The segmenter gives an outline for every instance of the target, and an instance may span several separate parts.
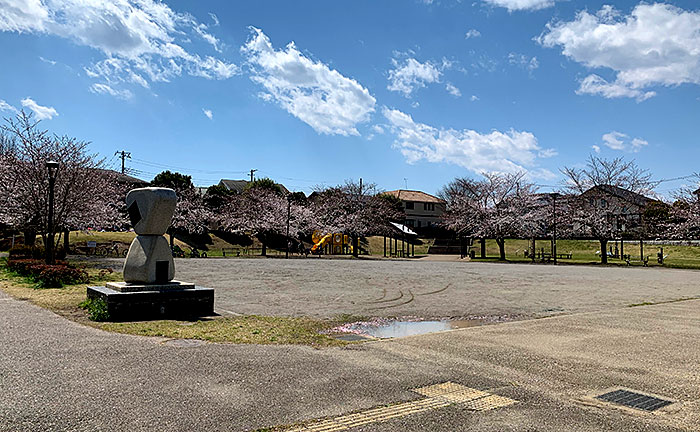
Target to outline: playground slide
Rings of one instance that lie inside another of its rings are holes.
[[[347,235],[336,233],[329,233],[319,238],[314,234],[317,240],[311,249],[311,253],[316,253],[321,248],[327,244],[334,246],[330,249],[340,249],[341,244],[346,247],[352,252],[352,246],[349,244]],[[335,251],[330,253],[345,253],[343,252]]]
[[[324,235],[321,239],[312,246],[311,250],[312,252],[316,252],[319,248],[332,241],[333,234],[329,233],[329,234]]]

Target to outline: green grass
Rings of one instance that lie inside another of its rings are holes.
[[[572,253],[572,259],[560,259],[559,263],[580,264],[595,264],[600,263],[600,255],[596,253],[600,250],[600,242],[591,240],[557,240],[557,253]],[[663,266],[677,268],[700,269],[700,246],[691,246],[663,245],[664,255],[668,255]],[[509,239],[505,241],[506,259],[512,262],[526,262],[531,261],[523,255],[530,244],[530,240],[514,239]],[[641,266],[639,241],[625,241],[624,253],[631,255],[630,265]],[[657,262],[657,255],[660,245],[644,244],[644,255],[649,257],[649,266],[660,266]],[[499,251],[495,240],[487,240],[486,245],[487,261],[498,260]],[[551,242],[547,240],[537,240],[535,245],[538,252],[543,248],[546,254],[551,251]],[[624,260],[608,257],[608,265],[627,265]],[[473,248],[479,261],[484,261],[479,258],[480,248],[479,242],[475,240]],[[614,242],[609,242],[608,247],[612,246],[614,251],[615,246]],[[618,241],[618,250],[620,245]]]
[[[318,347],[341,346],[349,343],[328,336],[323,332],[348,322],[357,321],[357,316],[339,316],[334,319],[321,320],[305,317],[243,316],[231,317],[216,317],[194,321],[162,320],[112,323],[91,321],[88,317],[89,313],[86,302],[86,285],[69,285],[62,288],[35,289],[35,284],[27,278],[21,277],[8,270],[6,266],[6,259],[1,259],[0,264],[0,289],[16,299],[30,302],[81,324],[112,332],[136,335],[175,338],[197,339],[214,342],[242,344],[297,344]],[[100,275],[99,270],[87,268],[94,282]],[[105,274],[104,279],[120,279],[114,274]]]

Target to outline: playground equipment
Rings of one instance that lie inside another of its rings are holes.
[[[318,231],[314,231],[312,235],[312,241],[314,244],[311,249],[312,253],[320,254],[322,252],[326,254],[345,254],[352,253],[353,249],[350,243],[349,236],[341,233],[331,233],[323,234]]]

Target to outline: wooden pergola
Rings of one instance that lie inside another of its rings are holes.
[[[391,222],[391,233],[388,237],[388,256],[387,253],[387,235],[384,235],[384,257],[402,257],[415,256],[415,241],[411,242],[408,242],[409,239],[415,240],[418,238],[418,234],[402,224]],[[400,242],[400,250],[399,247],[399,240]]]

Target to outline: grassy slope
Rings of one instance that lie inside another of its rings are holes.
[[[599,241],[577,240],[557,240],[557,253],[573,253],[573,259],[560,261],[566,263],[600,263],[600,257],[597,253],[600,249]],[[664,255],[668,255],[664,263],[665,266],[683,268],[700,268],[700,246],[685,246],[663,245]],[[508,239],[505,244],[507,259],[511,261],[528,261],[524,256],[524,251],[528,248],[529,240]],[[625,241],[624,254],[631,254],[631,265],[641,265],[640,258],[640,249],[638,241]],[[659,245],[644,244],[644,255],[649,257],[649,265],[657,265],[656,255],[659,250]],[[498,247],[494,240],[486,241],[487,257],[498,258]],[[551,244],[549,240],[536,242],[536,247],[538,251],[544,248],[545,253],[550,252]],[[609,264],[626,264],[623,260],[609,257]],[[474,249],[478,257],[480,252],[479,244],[475,242]],[[608,247],[612,246],[614,251],[614,242],[608,243]]]
[[[119,242],[123,244],[126,249],[137,234],[133,232],[122,232],[72,231],[70,237],[70,243],[73,247],[77,245],[84,246],[87,241],[95,241],[99,244],[111,245],[114,242]],[[210,234],[211,243],[206,245],[206,251],[208,256],[213,257],[222,257],[222,248],[242,248],[238,245],[231,244],[213,234]],[[176,237],[175,244],[182,248],[186,252],[190,252],[190,246]],[[256,239],[253,245],[249,247],[254,249],[250,253],[259,254],[261,245]],[[268,253],[274,255],[283,253],[283,251],[278,251],[269,247]],[[169,241],[169,236],[165,236]]]

